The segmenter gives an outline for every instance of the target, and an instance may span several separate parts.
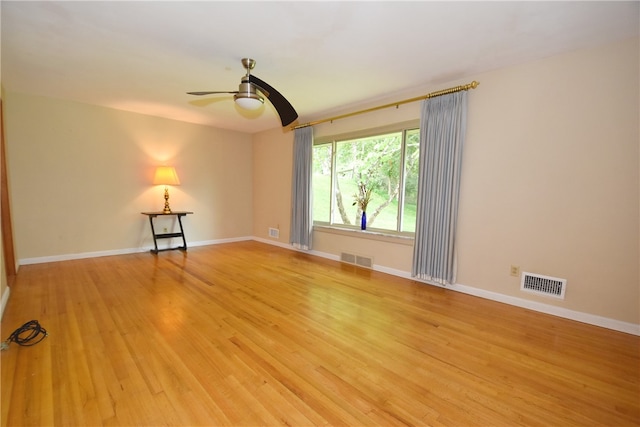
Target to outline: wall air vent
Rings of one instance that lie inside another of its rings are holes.
[[[549,296],[560,299],[564,299],[566,287],[566,279],[562,279],[536,274],[525,272],[523,272],[521,280],[521,290],[541,295]]]
[[[270,228],[268,229],[269,237],[272,238],[279,239],[279,229],[275,228]]]
[[[342,252],[340,258],[341,261],[347,263],[367,268],[373,268],[373,261],[371,257],[367,257],[353,254],[347,253]]]

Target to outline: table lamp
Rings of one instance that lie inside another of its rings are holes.
[[[166,166],[159,166],[156,170],[154,179],[153,184],[158,185],[165,185],[164,198],[165,202],[163,212],[165,214],[170,214],[171,212],[169,202],[169,198],[168,185],[180,185],[179,179],[177,175],[176,171],[174,167]]]

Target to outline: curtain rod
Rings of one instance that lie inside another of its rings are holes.
[[[302,128],[328,122],[353,116],[374,111],[391,107],[397,107],[403,104],[414,102],[440,96],[471,89],[475,89],[480,83],[474,80],[470,83],[449,88],[433,92],[422,96],[387,104],[354,112],[319,120],[297,125],[291,127],[291,130]]]

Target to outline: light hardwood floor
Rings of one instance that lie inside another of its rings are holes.
[[[87,426],[114,425],[280,425],[301,426],[312,425],[583,426],[640,425],[640,337],[582,324],[255,242],[240,242],[151,255],[146,253],[24,266],[20,268],[2,323],[2,340],[27,320],[38,319],[50,335],[35,347],[12,346],[1,354],[2,425],[64,425]]]

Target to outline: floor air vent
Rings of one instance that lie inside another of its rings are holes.
[[[525,272],[523,272],[521,282],[521,290],[547,296],[549,296],[560,299],[564,299],[566,286],[566,279],[562,279],[536,274]]]
[[[343,262],[356,265],[367,268],[373,268],[373,262],[371,257],[367,257],[343,252],[340,257],[340,260]]]

